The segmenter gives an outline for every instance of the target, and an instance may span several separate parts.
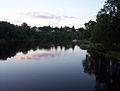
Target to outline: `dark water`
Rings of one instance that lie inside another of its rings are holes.
[[[105,58],[106,57],[100,55],[93,52],[87,52],[87,50],[83,50],[78,46],[73,45],[53,46],[45,46],[45,45],[41,47],[39,46],[32,48],[31,45],[24,46],[20,45],[16,45],[17,48],[14,47],[10,45],[6,47],[4,45],[5,51],[0,52],[0,81],[0,91],[120,91],[120,63],[119,61],[115,61],[111,59]],[[1,51],[3,47],[4,46],[1,47]]]

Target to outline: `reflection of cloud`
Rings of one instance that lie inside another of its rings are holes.
[[[53,56],[57,54],[58,53],[47,52],[43,52],[45,53],[32,53],[20,56],[15,58],[17,60],[21,60],[34,58],[38,57],[49,56]]]
[[[36,12],[30,12],[28,13],[20,13],[20,15],[31,18],[41,19],[50,20],[61,20],[62,18],[69,19],[77,19],[77,17],[64,15],[57,15],[46,13],[40,14],[42,13]]]

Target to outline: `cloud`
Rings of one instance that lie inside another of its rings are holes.
[[[42,13],[36,12],[30,12],[28,13],[20,13],[21,16],[25,16],[25,17],[38,19],[51,20],[55,20],[68,19],[77,19],[77,17],[64,15],[58,15],[46,13],[40,14]]]
[[[59,16],[51,14],[46,14],[48,13],[41,14],[37,12],[32,12],[30,13],[20,13],[20,15],[31,18],[41,19],[48,20],[60,20],[61,18],[61,16]]]
[[[12,22],[16,23],[21,23],[23,21],[16,20]]]
[[[73,16],[69,16],[63,15],[64,18],[74,19],[78,19],[78,18]]]

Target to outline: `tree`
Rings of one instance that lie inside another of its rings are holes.
[[[97,20],[97,23],[94,28],[92,34],[92,41],[95,42],[101,43],[105,46],[115,46],[115,48],[117,44],[118,46],[120,41],[120,35],[119,37],[120,33],[120,0],[107,0],[105,3],[104,7],[98,12],[96,22]]]
[[[91,32],[93,31],[94,27],[96,24],[96,22],[91,20],[89,22],[84,24],[85,26],[85,33],[84,34],[86,39],[90,38],[91,36]]]
[[[74,26],[72,26],[71,30],[73,31],[71,32],[76,32],[76,30]]]

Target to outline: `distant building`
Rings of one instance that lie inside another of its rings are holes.
[[[75,39],[73,40],[71,41],[73,42],[79,42],[79,40]]]
[[[38,32],[42,30],[39,30],[36,26],[35,31],[37,31]]]
[[[71,32],[72,30],[71,29],[67,29],[67,32]]]
[[[50,31],[53,32],[55,32],[55,30]]]

